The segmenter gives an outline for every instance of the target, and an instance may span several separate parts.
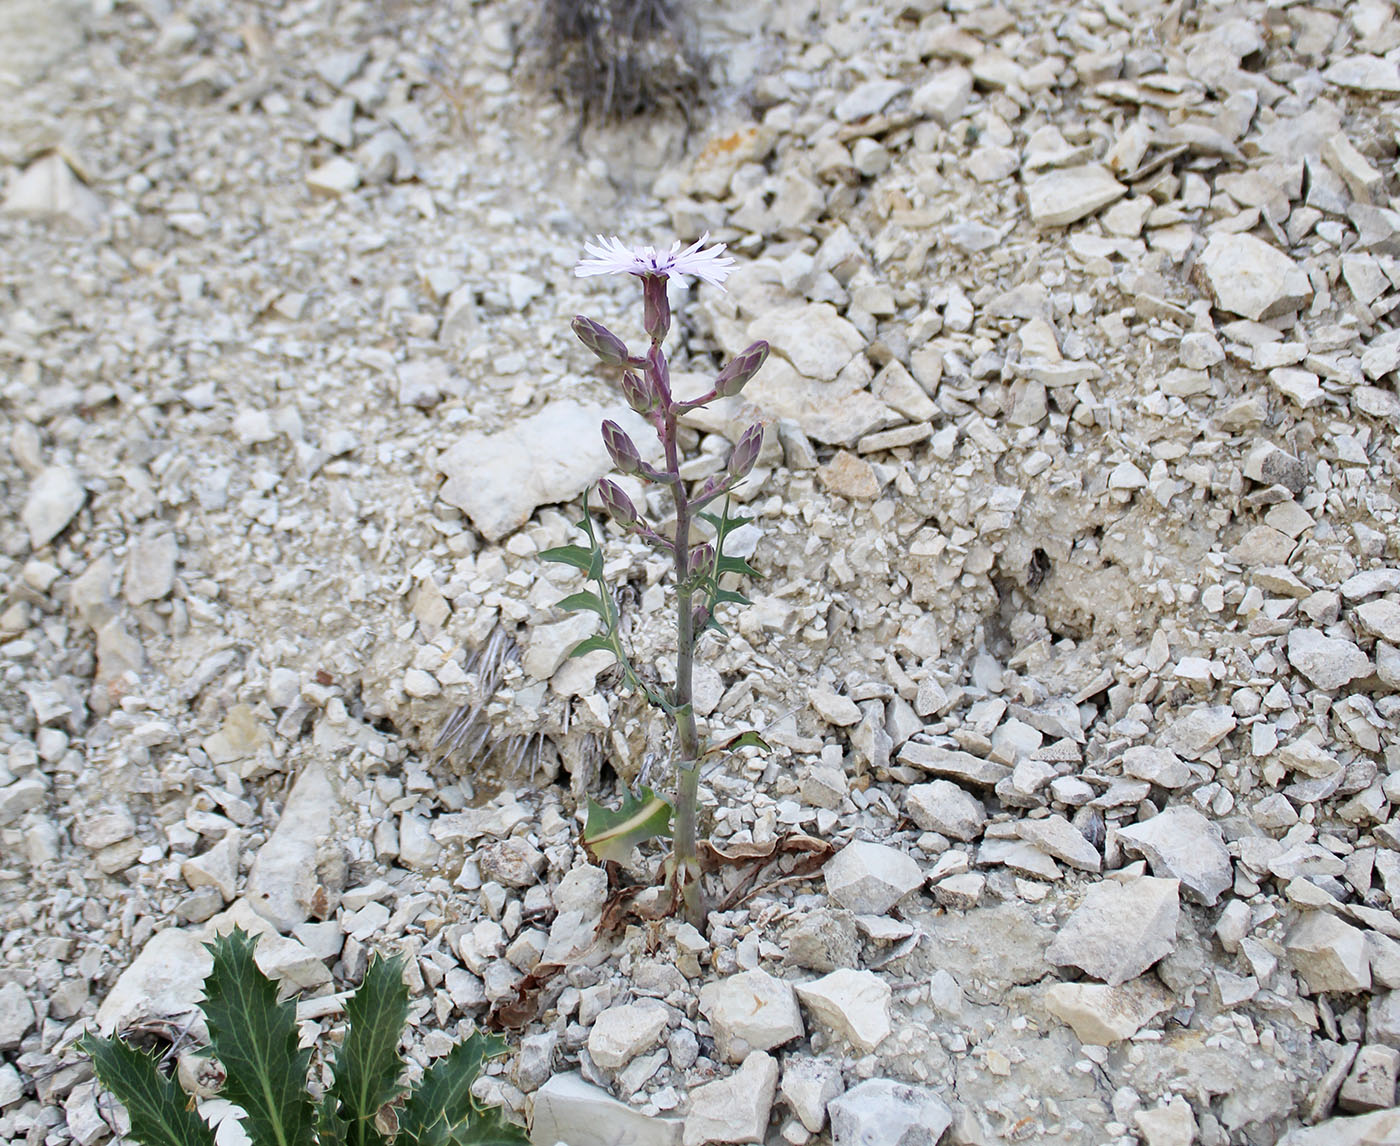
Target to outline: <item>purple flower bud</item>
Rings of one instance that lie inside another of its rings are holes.
[[[742,434],[731,455],[728,467],[728,479],[731,484],[736,483],[748,475],[757,461],[763,440],[764,429],[762,424],[754,423]]]
[[[655,389],[659,405],[669,406],[671,399],[671,392],[669,384],[669,366],[661,349],[659,345],[651,347],[647,355],[647,369],[649,380]]]
[[[658,274],[642,274],[644,294],[644,329],[656,345],[664,340],[670,328],[670,310],[667,292],[667,276]]]
[[[645,377],[634,372],[628,371],[623,374],[621,386],[625,399],[634,411],[644,416],[650,413],[657,405],[655,393]]]
[[[642,461],[638,449],[627,434],[614,422],[606,419],[601,425],[602,438],[616,468],[623,474],[635,474],[642,469]]]
[[[761,340],[750,345],[725,367],[716,379],[714,387],[717,397],[731,397],[737,395],[763,365],[769,352],[769,343]]]
[[[639,515],[634,505],[625,493],[612,481],[601,478],[596,487],[599,499],[605,508],[617,523],[625,529],[631,529],[640,525]]]
[[[621,366],[627,363],[629,356],[627,348],[623,341],[601,324],[585,316],[577,315],[571,326],[579,340],[605,364],[611,366]]]
[[[714,563],[714,549],[711,543],[706,542],[692,549],[690,556],[690,571],[692,575],[708,568]]]

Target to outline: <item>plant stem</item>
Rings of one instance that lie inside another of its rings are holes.
[[[682,896],[686,921],[702,929],[704,919],[697,848],[699,741],[693,706],[693,670],[695,639],[692,591],[690,587],[690,528],[692,508],[684,483],[680,480],[676,407],[672,404],[665,412],[663,440],[668,470],[674,479],[671,485],[676,517],[673,549],[677,587],[677,652],[674,715],[678,745],[676,815],[673,837],[674,880]]]

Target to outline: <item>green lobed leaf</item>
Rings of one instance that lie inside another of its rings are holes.
[[[574,545],[564,545],[543,550],[538,555],[541,560],[569,565],[587,572],[591,571],[593,562],[593,551],[582,546]]]
[[[717,604],[730,603],[745,605],[749,605],[753,603],[742,594],[734,591],[722,589],[718,589],[714,594],[714,600]]]
[[[99,1082],[117,1098],[126,1109],[131,1121],[131,1138],[142,1146],[213,1146],[214,1134],[207,1124],[191,1109],[188,1097],[176,1082],[162,1074],[158,1066],[159,1055],[143,1053],[120,1040],[87,1034],[77,1043],[78,1050],[90,1056]]]
[[[409,991],[403,980],[403,957],[376,958],[369,966],[358,990],[345,1002],[349,1029],[334,1064],[335,1079],[327,1098],[339,1106],[333,1113],[347,1124],[344,1141],[350,1146],[380,1146],[384,1139],[373,1123],[380,1109],[395,1098],[401,1090],[398,1080],[403,1065],[397,1051],[409,1008]]]
[[[651,838],[670,836],[672,808],[669,803],[657,796],[648,787],[641,787],[639,798],[627,793],[620,808],[614,812],[590,798],[588,804],[588,813],[583,839],[588,848],[600,860],[625,863],[634,847]]]
[[[767,751],[772,751],[771,747],[755,730],[748,730],[712,745],[710,752],[730,752],[747,747],[755,747]]]
[[[206,945],[213,957],[213,966],[204,983],[205,1000],[201,1005],[209,1026],[212,1049],[228,1075],[221,1095],[245,1111],[242,1128],[256,1146],[314,1146],[315,1111],[305,1089],[311,1050],[299,1049],[295,1003],[277,1001],[277,988],[254,963],[255,938],[238,928]]]
[[[734,573],[756,578],[761,578],[761,574],[750,565],[745,559],[731,556],[721,555],[716,557],[715,567],[717,574]]]
[[[582,641],[572,649],[569,655],[570,659],[582,656],[595,651],[607,651],[613,653],[616,657],[616,649],[612,641],[607,637],[595,635]]]
[[[498,1112],[482,1110],[469,1094],[484,1061],[506,1052],[506,1043],[502,1038],[475,1032],[429,1067],[398,1113],[399,1130],[394,1146],[516,1146],[527,1141],[523,1131],[504,1122]]]
[[[610,623],[612,618],[608,608],[598,594],[586,590],[572,594],[557,602],[555,607],[567,611],[590,611],[596,614],[606,623]]]

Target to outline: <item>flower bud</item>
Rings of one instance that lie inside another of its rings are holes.
[[[731,484],[742,480],[753,468],[758,458],[762,444],[764,430],[762,424],[754,423],[742,434],[731,455],[728,466],[728,479]]]
[[[657,404],[655,393],[645,377],[632,371],[627,371],[622,375],[621,387],[625,400],[634,411],[644,416],[652,412]]]
[[[714,563],[714,549],[712,543],[706,542],[692,549],[690,556],[690,573],[693,575],[707,569]]]
[[[596,487],[599,499],[604,507],[616,522],[625,529],[637,527],[640,523],[639,515],[633,503],[615,482],[601,478]]]
[[[667,276],[658,274],[642,274],[644,294],[644,329],[656,345],[664,340],[670,328],[670,310],[667,292]]]
[[[629,356],[627,348],[623,341],[601,324],[585,316],[579,315],[573,319],[572,328],[579,340],[605,364],[611,366],[626,365]]]
[[[651,347],[647,355],[647,368],[650,382],[654,388],[659,405],[669,406],[671,399],[671,392],[669,384],[669,365],[659,345]]]
[[[642,462],[638,449],[627,434],[614,422],[605,419],[601,427],[603,442],[616,468],[623,474],[634,474],[640,471]]]
[[[716,379],[714,386],[716,397],[731,397],[737,395],[763,365],[769,352],[769,343],[761,340],[752,344],[732,360],[721,372]]]

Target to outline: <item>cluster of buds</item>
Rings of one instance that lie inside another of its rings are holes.
[[[607,366],[622,369],[620,388],[630,408],[650,421],[656,429],[669,463],[663,472],[646,465],[634,441],[614,420],[602,422],[602,440],[618,473],[671,484],[680,481],[675,446],[677,416],[713,401],[738,395],[764,364],[770,349],[767,342],[757,340],[721,369],[711,389],[696,399],[677,403],[671,395],[669,367],[658,340],[665,335],[670,311],[652,296],[665,297],[665,279],[661,276],[645,276],[644,293],[647,299],[648,331],[653,340],[645,354],[633,355],[623,340],[596,320],[581,315],[574,318],[572,327],[579,340]],[[756,423],[744,431],[733,449],[723,474],[707,480],[690,503],[694,509],[732,489],[754,469],[763,443],[763,425]],[[615,483],[605,481],[599,484],[599,496],[611,516],[625,530],[653,535],[643,524],[635,506]]]

